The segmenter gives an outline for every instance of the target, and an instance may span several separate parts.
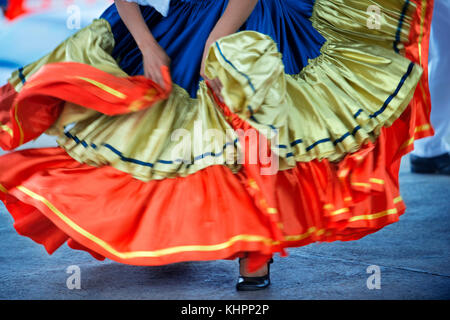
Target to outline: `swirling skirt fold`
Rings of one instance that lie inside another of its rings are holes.
[[[0,94],[0,147],[11,150],[45,133],[57,135],[60,147],[17,151],[0,157],[0,198],[14,218],[16,231],[44,245],[50,254],[66,241],[73,248],[87,251],[99,259],[106,257],[125,264],[157,265],[189,260],[233,259],[245,252],[251,252],[251,268],[257,268],[276,252],[318,241],[355,240],[397,221],[406,210],[399,191],[398,174],[401,157],[411,150],[414,139],[432,134],[429,118],[425,58],[432,6],[430,2],[317,0],[309,21],[325,40],[317,56],[310,56],[298,74],[288,73],[280,49],[281,41],[250,27],[255,20],[249,19],[248,29],[219,40],[210,49],[206,65],[207,76],[222,80],[224,101],[220,101],[202,80],[195,95],[172,80],[165,69],[165,85],[161,87],[142,76],[126,74],[115,54],[117,34],[106,19],[99,19],[64,42],[50,54],[14,73]],[[368,28],[368,5],[376,5],[383,12],[380,28]]]

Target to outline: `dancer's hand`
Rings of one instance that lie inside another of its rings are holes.
[[[219,100],[223,102],[223,98],[221,94],[221,89],[222,91],[223,86],[219,78],[210,79],[206,76],[205,71],[205,61],[211,45],[215,42],[214,38],[210,37],[206,43],[204,50],[202,61],[201,65],[200,74],[204,80],[208,82],[209,85],[215,94],[219,99]]]
[[[151,79],[162,87],[164,86],[164,79],[161,73],[161,67],[164,66],[170,67],[170,59],[164,50],[160,46],[150,31],[142,15],[140,8],[137,3],[128,2],[124,0],[114,0],[115,3],[122,20],[132,35],[142,54],[144,67],[144,75]]]
[[[144,76],[151,79],[162,87],[164,87],[164,79],[161,73],[161,67],[165,66],[170,68],[170,58],[164,50],[156,42],[144,46],[140,48],[142,53],[143,59]]]

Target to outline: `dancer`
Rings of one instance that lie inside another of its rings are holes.
[[[185,261],[241,258],[237,290],[258,290],[270,285],[269,267],[273,254],[287,255],[287,248],[303,246],[316,241],[356,240],[399,220],[405,209],[399,190],[398,173],[401,157],[412,149],[411,141],[420,130],[422,137],[431,134],[427,112],[428,95],[415,92],[418,82],[423,93],[427,91],[426,66],[420,61],[426,56],[432,1],[386,0],[353,2],[341,0],[215,0],[129,1],[117,0],[100,18],[68,39],[45,57],[13,73],[0,95],[0,147],[11,150],[45,132],[58,136],[59,147],[16,151],[0,157],[0,198],[14,219],[16,231],[43,245],[50,254],[66,242],[71,248],[88,251],[96,258],[137,265],[159,265]]]

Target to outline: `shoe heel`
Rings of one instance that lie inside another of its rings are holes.
[[[238,281],[236,285],[236,289],[239,291],[252,291],[261,290],[266,288],[271,284],[270,279],[270,266],[273,262],[273,258],[271,258],[267,264],[267,274],[263,276],[257,277],[251,277],[239,276]],[[242,259],[243,258],[239,258],[239,265]]]

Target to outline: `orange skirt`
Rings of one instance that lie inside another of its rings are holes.
[[[382,128],[376,142],[367,144],[338,162],[331,162],[325,159],[297,163],[295,167],[269,175],[261,175],[262,163],[251,164],[247,159],[238,173],[223,165],[213,165],[187,176],[144,182],[111,166],[95,167],[76,161],[60,147],[16,151],[0,157],[0,198],[14,219],[17,232],[43,245],[50,254],[66,242],[72,248],[89,252],[97,259],[109,258],[121,263],[137,265],[157,265],[196,260],[234,259],[246,252],[250,253],[250,271],[259,268],[276,252],[286,255],[286,248],[303,246],[317,241],[356,240],[399,220],[405,209],[399,190],[399,172],[401,157],[412,150],[414,140],[434,134],[429,121],[430,105],[427,77],[428,41],[432,9],[425,10],[423,1],[415,1],[417,5],[417,23],[413,24],[409,43],[406,47],[406,57],[423,67],[425,71],[410,105],[391,126]],[[0,119],[4,127],[0,134],[0,147],[10,150],[44,133],[60,116],[66,100],[109,115],[128,113],[130,104],[137,110],[167,98],[171,90],[170,75],[165,71],[166,86],[161,88],[151,81],[139,76],[120,78],[80,63],[56,63],[43,67],[18,93],[10,83],[0,89]],[[231,111],[229,107],[214,97],[215,101],[234,129],[251,129],[251,125]],[[104,96],[97,83],[106,84],[109,89],[126,93],[128,101],[113,95]],[[60,78],[61,72],[69,72],[72,77]],[[87,76],[95,81],[82,81]],[[250,144],[244,138],[242,144]]]

